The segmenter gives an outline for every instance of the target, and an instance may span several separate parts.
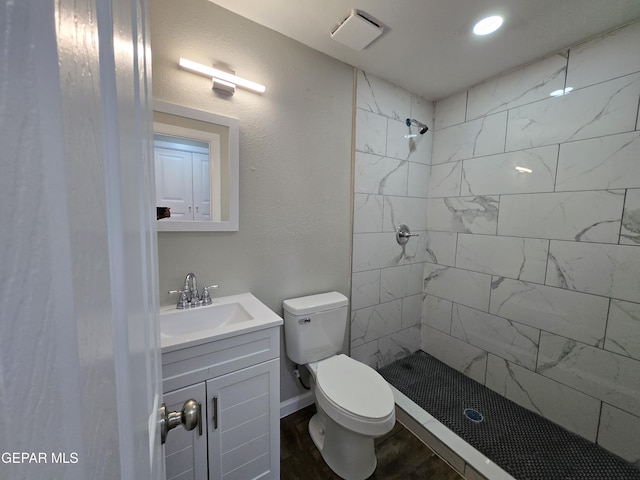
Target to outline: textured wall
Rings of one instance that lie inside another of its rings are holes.
[[[359,70],[357,77],[356,142],[354,180],[354,217],[351,339],[351,354],[355,358],[374,367],[382,366],[419,348],[422,298],[422,276],[426,252],[426,221],[427,191],[432,141],[431,132],[408,139],[403,137],[408,133],[417,133],[417,128],[405,126],[406,118],[414,118],[433,127],[433,103]],[[405,246],[400,246],[395,240],[395,228],[404,222],[420,237],[412,237]]]
[[[350,214],[351,129],[353,96],[353,72],[352,68],[204,0],[173,1],[169,0],[150,0],[153,57],[153,96],[157,99],[238,118],[240,123],[240,231],[225,233],[159,233],[159,267],[161,304],[166,305],[175,301],[165,292],[180,287],[187,272],[195,272],[201,285],[220,283],[219,296],[250,291],[277,313],[281,313],[283,299],[331,290],[349,294],[351,229]],[[266,93],[260,95],[239,88],[232,97],[220,96],[211,91],[210,80],[179,69],[177,63],[180,55],[204,64],[225,63],[239,75],[266,85]],[[282,401],[300,392],[283,349]]]
[[[640,93],[640,24],[635,24],[572,48],[438,102],[427,212],[428,257],[424,272],[423,349],[498,392],[640,465],[637,441],[640,435],[640,122],[638,118]],[[568,87],[575,89],[565,96],[551,97],[550,93]],[[517,173],[515,166],[529,167],[533,173]]]

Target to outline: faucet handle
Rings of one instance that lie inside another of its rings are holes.
[[[180,309],[184,309],[189,307],[189,301],[187,296],[187,292],[183,290],[172,290],[167,292],[169,293],[167,294],[180,294],[180,298],[177,303],[176,308]]]
[[[201,295],[201,300],[203,304],[208,305],[212,303],[212,300],[210,296],[209,289],[218,289],[220,285],[215,285],[207,286],[203,287],[202,296]]]

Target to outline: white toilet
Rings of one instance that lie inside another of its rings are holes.
[[[389,432],[395,424],[395,408],[393,394],[387,382],[372,368],[338,352],[342,350],[347,324],[347,313],[348,299],[337,291],[286,300],[283,302],[284,312],[285,344],[288,357],[299,365],[305,365],[311,371],[311,386],[318,411],[309,421],[309,432],[327,465],[338,475],[347,480],[364,480],[374,472],[377,463],[374,447],[374,439]]]

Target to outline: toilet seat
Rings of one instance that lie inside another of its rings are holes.
[[[392,428],[395,421],[395,404],[392,392],[388,384],[379,373],[370,367],[343,354],[328,358],[309,366],[314,373],[316,384],[316,398],[322,409],[335,421],[343,426],[361,434],[374,436],[385,434]]]

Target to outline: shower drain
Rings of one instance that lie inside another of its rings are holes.
[[[467,418],[476,423],[481,423],[484,419],[483,415],[475,409],[468,408],[463,411],[463,413]]]

